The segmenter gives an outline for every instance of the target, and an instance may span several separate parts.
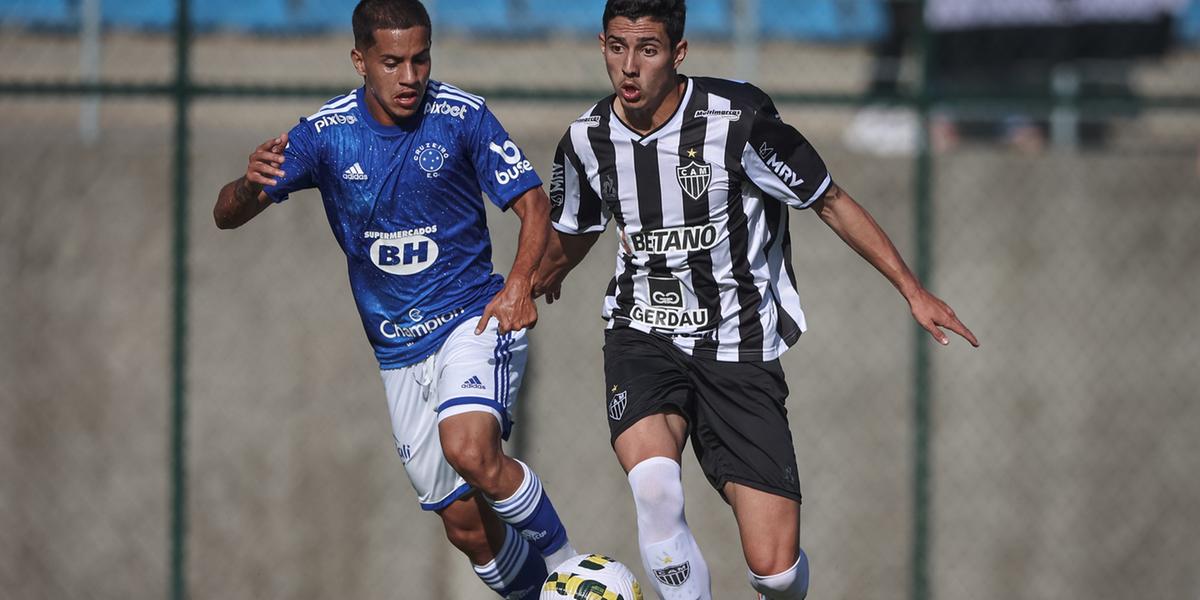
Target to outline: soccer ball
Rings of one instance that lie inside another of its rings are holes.
[[[597,554],[575,556],[563,562],[549,576],[543,585],[539,600],[644,600],[639,584],[631,571],[624,565],[611,558]]]

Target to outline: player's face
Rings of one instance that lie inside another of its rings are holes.
[[[359,74],[364,77],[368,107],[375,118],[385,125],[393,125],[397,122],[417,115],[431,74],[430,31],[424,27],[414,27],[406,29],[378,30],[374,32],[375,45],[365,50],[352,49],[352,59]]]
[[[686,55],[687,43],[684,39],[672,48],[664,23],[648,18],[631,19],[624,17],[616,17],[611,20],[600,38],[608,73],[615,92],[626,110],[632,112],[655,112],[669,93],[678,83],[677,70]]]

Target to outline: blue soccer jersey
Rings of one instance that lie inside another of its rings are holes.
[[[430,81],[419,115],[400,126],[384,126],[374,119],[366,107],[363,88],[333,99],[290,130],[283,177],[265,191],[276,203],[286,200],[292,191],[319,188],[332,232],[347,257],[351,287],[366,332],[382,368],[397,368],[416,363],[435,352],[457,323],[479,314],[503,285],[503,278],[493,272],[490,241],[482,193],[503,209],[542,181],[481,98],[441,82]]]

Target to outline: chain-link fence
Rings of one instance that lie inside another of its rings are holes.
[[[785,119],[812,139],[841,185],[872,211],[909,260],[978,334],[984,347],[931,348],[890,286],[809,213],[793,218],[794,262],[811,329],[783,361],[792,391],[789,406],[805,494],[803,541],[813,560],[812,597],[894,599],[1200,598],[1200,418],[1196,303],[1200,298],[1200,50],[1200,2],[1024,0],[1016,3],[847,1],[693,0],[687,73],[752,79],[778,99]],[[196,36],[177,37],[174,1],[0,0],[0,184],[0,598],[490,598],[467,564],[445,540],[438,519],[419,510],[393,448],[379,374],[345,282],[345,265],[315,192],[302,193],[235,232],[217,231],[208,216],[219,186],[243,173],[250,148],[359,82],[349,64],[351,0],[192,3]],[[632,503],[603,426],[600,299],[611,273],[614,242],[606,236],[567,283],[565,302],[541,309],[514,448],[540,472],[579,548],[613,555],[640,571]],[[434,77],[481,94],[543,174],[564,127],[607,89],[595,35],[603,2],[440,0],[435,3]],[[684,469],[689,518],[713,571],[716,599],[749,597],[734,520],[689,456]],[[491,211],[497,268],[504,272],[515,250],[516,218]],[[180,51],[191,73],[177,79]]]

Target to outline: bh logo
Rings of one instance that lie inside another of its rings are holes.
[[[439,253],[438,245],[431,239],[425,236],[419,235],[393,240],[378,240],[371,246],[371,257],[377,267],[388,273],[396,275],[412,275],[425,270],[437,260]]]

